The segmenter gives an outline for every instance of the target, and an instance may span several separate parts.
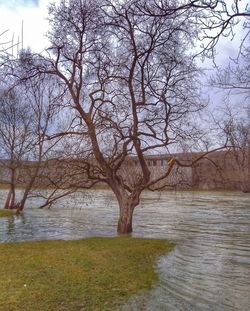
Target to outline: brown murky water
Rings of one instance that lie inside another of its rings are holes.
[[[175,250],[158,261],[157,266],[160,276],[160,282],[147,297],[132,298],[124,309],[131,310],[201,311],[205,310],[218,311],[250,311],[250,195],[241,193],[199,192],[172,192],[152,193],[146,192],[143,197],[141,205],[136,209],[134,217],[134,236],[155,237],[173,240],[177,243]],[[29,206],[22,216],[7,218],[0,218],[0,241],[5,242],[44,239],[76,239],[91,236],[111,236],[116,235],[116,225],[118,209],[111,193],[106,191],[90,191],[87,196],[79,193],[67,198],[50,210],[39,210],[35,208],[38,203],[34,200],[29,202]],[[0,206],[5,195],[3,190],[0,194]]]

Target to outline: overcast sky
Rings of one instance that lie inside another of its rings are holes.
[[[21,42],[21,38],[22,20],[24,24],[23,48],[31,47],[33,51],[38,52],[42,51],[48,44],[45,35],[48,29],[47,12],[47,8],[49,3],[54,2],[58,2],[58,0],[53,1],[47,0],[0,0],[0,34],[7,30],[8,30],[5,34],[1,36],[1,42],[5,42],[12,39],[14,34],[14,43],[18,42],[18,36]]]
[[[24,24],[23,48],[31,47],[33,51],[38,52],[42,51],[48,44],[45,36],[49,26],[47,19],[47,9],[50,2],[59,2],[59,0],[0,0],[0,34],[7,30],[8,30],[0,39],[0,43],[4,41],[12,40],[13,34],[15,43],[21,40],[22,20]],[[221,62],[227,59],[229,54],[231,57],[235,52],[235,44],[227,40],[227,42],[221,43],[221,49],[219,52],[218,58]],[[243,4],[246,0],[242,0]]]
[[[46,38],[46,33],[49,28],[48,20],[47,20],[49,3],[58,2],[60,0],[0,0],[0,34],[4,33],[0,38],[0,43],[11,41],[14,35],[14,43],[21,42],[22,32],[22,20],[23,22],[23,47],[25,48],[30,47],[33,52],[41,52],[48,46],[48,42]],[[240,27],[234,41],[230,41],[230,39],[226,39],[220,40],[217,50],[217,64],[222,65],[228,63],[229,57],[236,57],[237,55],[238,48],[241,38],[240,34],[241,32]],[[207,61],[201,65],[210,68],[212,67],[212,62]],[[242,0],[241,3],[242,7],[248,3],[248,0]],[[17,52],[17,47],[15,47],[13,52],[15,56]],[[216,94],[212,94],[212,97],[214,97],[216,101],[217,96],[214,96]],[[22,47],[20,43],[19,48]],[[0,45],[0,51],[1,49],[1,43]]]

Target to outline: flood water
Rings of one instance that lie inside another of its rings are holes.
[[[129,310],[204,311],[250,311],[250,194],[224,192],[170,192],[154,193],[146,192],[143,196],[141,205],[135,210],[134,219],[134,231],[133,236],[162,238],[172,240],[177,243],[175,250],[159,259],[156,267],[160,276],[160,282],[147,296],[131,299],[124,309]],[[118,214],[117,204],[109,190],[93,190],[86,193],[78,193],[66,198],[63,202],[59,202],[50,210],[40,210],[36,208],[38,202],[34,200],[29,202],[28,206],[22,215],[9,218],[0,218],[0,242],[6,242],[47,239],[77,239],[92,236],[116,236],[116,225]],[[0,207],[5,194],[3,190],[0,194]]]

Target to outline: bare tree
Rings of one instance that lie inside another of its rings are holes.
[[[117,229],[119,233],[128,233],[132,231],[132,217],[134,209],[139,203],[141,192],[169,176],[175,164],[174,159],[159,176],[153,178],[146,159],[147,154],[161,150],[166,152],[171,145],[177,145],[185,137],[191,135],[188,126],[189,116],[202,108],[197,92],[199,72],[189,51],[195,31],[188,23],[188,15],[177,13],[170,16],[150,16],[142,13],[134,1],[127,1],[123,3],[107,1],[102,2],[62,1],[58,7],[54,5],[50,6],[51,30],[49,36],[51,43],[51,58],[46,60],[47,64],[46,71],[60,78],[71,98],[70,108],[76,111],[74,134],[84,137],[89,146],[89,177],[107,184],[113,191],[118,201],[120,213]],[[138,157],[138,172],[134,181],[122,173],[132,155]],[[68,133],[55,133],[54,138]],[[73,133],[72,128],[69,134]]]
[[[32,141],[30,128],[31,124],[31,120],[27,118],[28,110],[28,106],[23,101],[22,103],[16,92],[7,92],[1,94],[0,117],[1,121],[0,126],[1,152],[1,156],[9,160],[5,162],[5,167],[9,170],[10,188],[7,199],[5,204],[5,208],[14,207],[16,203],[15,186],[19,173],[18,166],[19,168],[19,162],[21,158],[27,158],[30,151],[33,147],[33,141]]]
[[[81,163],[81,165],[76,162],[77,152],[83,156],[83,148],[87,149],[80,138],[69,137],[69,131],[74,125],[74,114],[68,113],[66,117],[62,108],[68,106],[68,99],[55,76],[43,75],[35,76],[31,79],[16,79],[16,76],[24,77],[27,70],[37,65],[37,59],[33,59],[33,53],[29,50],[23,50],[14,62],[14,66],[7,67],[11,72],[11,78],[2,86],[3,90],[0,98],[0,117],[2,121],[0,125],[0,158],[6,160],[0,162],[2,169],[2,175],[5,174],[5,183],[9,184],[9,192],[5,204],[5,208],[23,210],[28,198],[35,197],[41,202],[40,208],[49,207],[58,200],[74,192],[80,188],[88,188],[97,182],[87,177],[88,165]],[[56,130],[61,131],[67,131],[67,136],[59,135],[52,140],[49,135]],[[60,117],[65,121],[61,126]],[[3,71],[7,69],[5,65]],[[18,196],[16,194],[18,187]]]
[[[244,192],[250,192],[250,120],[250,107],[241,112],[241,115],[228,106],[224,114],[224,124],[223,131],[228,140],[229,150],[226,156],[230,160],[231,170],[229,171],[233,172],[233,176],[230,176],[232,181],[238,183],[240,189]]]
[[[62,100],[58,96],[58,87],[54,77],[38,77],[40,78],[27,81],[23,84],[19,84],[15,86],[15,81],[12,81],[13,86],[1,93],[0,102],[0,145],[1,143],[0,157],[6,160],[1,162],[6,175],[6,180],[10,186],[4,208],[23,210],[28,197],[33,196],[38,196],[37,188],[45,185],[52,187],[51,183],[48,185],[49,178],[45,176],[45,171],[49,172],[46,167],[46,161],[55,151],[55,147],[61,138],[56,139],[52,142],[47,141],[47,136],[52,127],[55,128],[55,122],[57,109],[56,104],[58,100]],[[73,189],[63,189],[66,177],[59,179],[59,174],[57,174],[57,179],[53,183],[53,191],[47,191],[47,196],[46,201],[48,205],[67,194],[73,191]],[[21,62],[21,66],[25,66],[25,57],[24,53],[18,61]],[[17,187],[21,188],[17,197],[16,193]]]
[[[238,188],[245,192],[249,192],[249,185],[250,181],[249,173],[250,157],[249,152],[250,122],[249,124],[250,110],[249,102],[250,94],[250,38],[250,11],[249,6],[246,5],[243,22],[242,37],[240,48],[237,57],[233,58],[230,58],[228,65],[224,67],[219,67],[215,75],[210,80],[212,86],[222,91],[224,95],[224,100],[225,104],[221,114],[220,120],[216,119],[216,123],[220,131],[220,137],[226,137],[227,139],[228,150],[225,161],[230,163],[233,174],[224,178],[230,178],[232,182],[235,182],[239,184]],[[235,13],[239,12],[238,6],[240,2],[236,1],[234,9]],[[229,105],[230,101],[234,103],[234,105]]]
[[[246,22],[244,23],[245,33],[241,47],[238,54],[236,58],[231,58],[228,65],[223,68],[222,66],[219,67],[215,75],[211,77],[211,82],[210,80],[212,86],[226,92],[228,97],[235,95],[243,101],[248,105],[249,100],[250,96],[250,38],[249,28],[250,29],[249,19],[246,19]]]
[[[175,166],[190,166],[192,162],[184,164],[170,155],[170,160],[164,171],[155,177],[147,161],[147,155],[162,152],[170,153],[178,147],[182,141],[196,135],[195,128],[191,123],[194,114],[204,107],[198,94],[199,84],[199,71],[195,63],[195,57],[199,54],[213,56],[214,48],[220,36],[233,26],[236,17],[246,13],[239,12],[238,1],[234,1],[233,12],[229,12],[229,8],[225,1],[159,1],[149,0],[133,1],[90,1],[70,0],[60,2],[59,6],[51,5],[49,9],[51,29],[49,36],[51,47],[48,51],[49,56],[36,56],[43,60],[26,73],[31,78],[41,73],[45,73],[56,76],[63,86],[65,93],[70,99],[66,107],[75,114],[68,127],[61,131],[52,133],[48,139],[77,136],[82,140],[85,148],[78,149],[76,158],[84,163],[89,179],[107,184],[113,191],[118,201],[120,213],[117,229],[118,233],[130,233],[132,229],[132,218],[135,207],[139,204],[141,192],[145,189],[150,189],[161,181],[167,179]],[[136,178],[129,178],[124,172],[132,156],[138,158]],[[202,40],[203,46],[200,52],[196,49],[197,40]],[[205,30],[214,31],[212,36]]]

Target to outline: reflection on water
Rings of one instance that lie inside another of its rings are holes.
[[[7,236],[11,237],[16,235],[17,234],[15,233],[20,231],[19,227],[21,227],[22,228],[25,223],[25,216],[24,214],[21,214],[10,217],[7,217],[6,220],[6,236]]]
[[[242,311],[250,311],[250,195],[240,193],[182,192],[164,192],[160,193],[145,193],[140,206],[136,209],[134,219],[134,236],[155,237],[170,239],[176,241],[177,245],[174,251],[166,256],[162,257],[158,263],[161,281],[159,286],[155,287],[148,296],[131,300],[125,309],[130,310],[156,310],[177,311],[181,310]],[[118,207],[110,191],[90,191],[88,195],[76,194],[51,210],[39,210],[34,208],[38,202],[30,201],[29,206],[22,215],[9,218],[0,218],[0,241],[19,241],[35,239],[72,239],[100,235],[111,236],[116,234],[116,226]]]

